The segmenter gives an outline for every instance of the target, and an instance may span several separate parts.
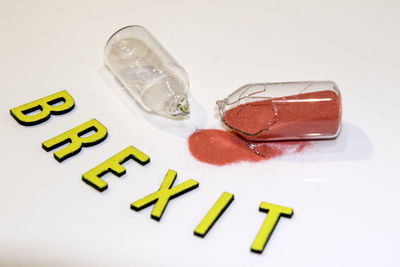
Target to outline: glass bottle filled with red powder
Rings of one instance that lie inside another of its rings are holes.
[[[247,140],[254,141],[301,140],[320,139],[327,139],[334,138],[339,134],[341,125],[341,111],[342,107],[340,91],[335,83],[331,81],[307,81],[303,82],[263,83],[248,84],[238,89],[223,100],[217,101],[218,110],[224,123],[230,128]]]

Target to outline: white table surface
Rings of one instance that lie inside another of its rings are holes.
[[[0,199],[0,266],[300,266],[400,266],[400,212],[399,147],[400,125],[399,83],[400,59],[400,1],[264,1],[176,1],[115,1],[1,1],[0,84],[2,95],[0,99],[1,174]],[[340,86],[343,100],[343,130],[337,140],[321,142],[306,152],[259,163],[242,163],[220,167],[200,163],[188,152],[187,137],[195,128],[222,128],[214,103],[245,83],[273,81],[333,80]],[[145,26],[186,69],[190,76],[193,117],[185,123],[172,123],[143,113],[109,75],[103,66],[103,48],[109,36],[119,28],[133,24]],[[41,148],[41,142],[95,117],[108,128],[109,136],[102,144],[88,148],[60,164]],[[74,111],[33,127],[20,126],[9,114],[9,109],[48,95],[65,88],[76,100]],[[151,207],[137,213],[129,208],[130,203],[158,189],[168,168],[178,171],[177,184],[191,178],[201,183],[199,188],[171,201],[159,223],[150,218]],[[124,163],[128,173],[120,179],[110,174],[104,176],[110,188],[101,194],[81,181],[81,175],[129,145],[134,145],[151,157],[151,163],[144,168],[131,161]],[[266,215],[257,210],[261,201],[292,207],[295,213],[291,219],[282,218],[261,256],[250,252],[250,247]],[[193,231],[213,203],[225,191],[235,194],[236,199],[204,239],[194,236]]]

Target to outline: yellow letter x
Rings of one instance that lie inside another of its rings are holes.
[[[155,204],[150,217],[158,221],[160,220],[163,213],[169,200],[179,196],[198,187],[199,183],[192,179],[186,181],[172,188],[171,188],[176,178],[177,174],[174,170],[168,170],[166,175],[159,190],[141,199],[136,201],[131,204],[131,208],[136,211],[141,210],[155,203]]]

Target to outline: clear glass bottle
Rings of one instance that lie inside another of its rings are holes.
[[[334,138],[340,133],[341,119],[341,111],[342,107],[340,91],[335,83],[331,81],[305,81],[303,82],[263,83],[248,84],[242,87],[231,94],[226,98],[217,102],[217,106],[222,120],[225,124],[247,140],[254,141],[303,140],[316,139],[327,139]]]
[[[104,61],[106,66],[111,72],[136,100],[146,111],[169,117],[173,117],[178,118],[186,116],[190,113],[188,98],[189,85],[187,73],[146,29],[140,26],[135,25],[122,28],[113,34],[108,41],[105,47]]]

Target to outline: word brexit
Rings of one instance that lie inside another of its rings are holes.
[[[69,144],[54,153],[54,158],[60,163],[66,159],[79,153],[83,147],[93,146],[102,142],[107,138],[107,128],[96,119],[92,119],[80,125],[42,143],[42,148],[48,152],[67,144]],[[22,125],[27,126],[37,125],[46,121],[53,115],[58,115],[67,113],[73,109],[75,105],[75,101],[67,91],[64,90],[45,97],[14,108],[10,109],[10,113],[15,120]],[[131,209],[138,211],[150,206],[154,205],[153,209],[151,213],[151,218],[159,221],[169,201],[170,200],[197,188],[199,184],[196,180],[190,179],[180,184],[173,186],[177,176],[176,172],[172,170],[168,170],[161,184],[159,190],[131,203]],[[100,192],[102,192],[108,188],[108,184],[100,178],[105,174],[109,172],[119,177],[123,176],[127,170],[121,165],[131,159],[144,166],[150,162],[150,157],[145,154],[133,146],[129,146],[120,152],[86,172],[82,176],[82,180],[89,185]],[[268,213],[251,247],[251,252],[262,253],[268,240],[271,235],[281,216],[290,218],[293,214],[293,209],[265,202],[262,202],[259,207],[259,211]],[[214,204],[202,220],[194,230],[194,234],[201,237],[204,237],[232,202],[234,199],[234,195],[225,191]]]

